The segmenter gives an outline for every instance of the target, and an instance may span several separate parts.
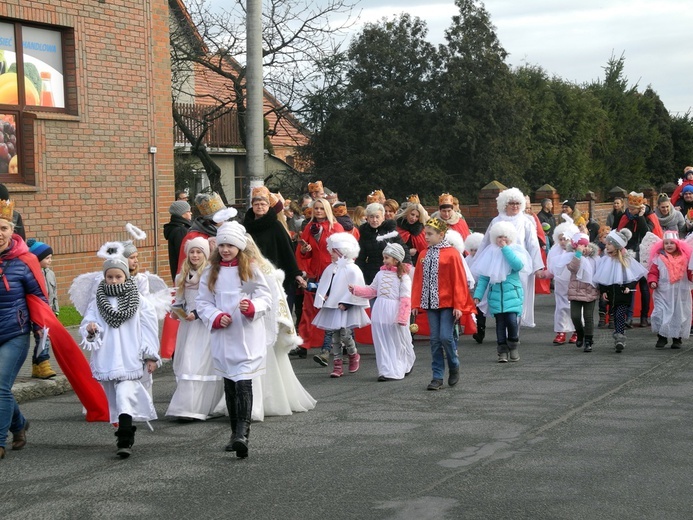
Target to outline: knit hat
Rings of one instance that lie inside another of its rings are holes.
[[[383,254],[391,257],[401,262],[404,260],[405,254],[403,247],[399,244],[395,243],[388,243],[383,250]]]
[[[228,244],[235,246],[241,251],[245,249],[247,244],[246,233],[246,229],[240,224],[236,222],[225,222],[217,229],[216,241],[217,245]]]
[[[615,230],[610,231],[607,237],[607,243],[610,243],[618,249],[624,249],[632,236],[632,232],[626,228],[619,231]]]
[[[48,256],[53,254],[53,251],[51,247],[44,243],[30,238],[27,242],[27,246],[29,247],[29,251],[35,255],[40,262]]]
[[[184,251],[187,256],[192,248],[200,248],[207,259],[210,255],[210,248],[208,240],[202,237],[198,236],[186,242],[185,245]]]
[[[113,268],[118,269],[124,272],[126,279],[130,277],[128,262],[126,258],[122,256],[118,255],[114,255],[107,259],[106,259],[103,265],[103,269],[104,276],[108,270]]]
[[[562,202],[562,206],[566,206],[570,207],[574,212],[577,203],[578,202],[574,199],[567,199]]]
[[[580,244],[581,245],[585,246],[589,244],[589,235],[582,233],[577,233],[572,236],[571,240],[571,244],[573,248],[577,248]]]
[[[172,203],[169,208],[169,214],[182,217],[186,213],[191,211],[191,207],[187,201],[179,200]]]
[[[136,247],[132,241],[127,241],[122,243],[124,248],[122,253],[123,257],[128,258],[133,254],[137,252],[137,248]]]
[[[681,192],[683,194],[690,192],[693,192],[693,185],[687,184],[689,185],[684,186]]]

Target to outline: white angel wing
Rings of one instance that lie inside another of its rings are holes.
[[[70,287],[69,292],[70,299],[79,313],[84,316],[91,301],[95,296],[98,285],[103,278],[103,273],[99,271],[82,274],[76,277],[73,281]]]
[[[147,279],[149,294],[142,294],[155,308],[158,320],[162,320],[170,310],[173,301],[172,294],[173,289],[169,288],[164,280],[157,275],[146,271],[144,274]]]
[[[650,266],[650,256],[653,246],[661,240],[658,236],[653,233],[648,231],[644,237],[639,247],[640,263],[648,270]]]

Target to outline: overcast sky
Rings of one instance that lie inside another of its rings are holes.
[[[517,66],[527,63],[539,65],[550,74],[578,83],[590,82],[604,77],[603,69],[611,55],[625,56],[625,75],[630,85],[637,84],[640,92],[649,85],[657,92],[670,112],[682,114],[693,107],[693,2],[688,0],[539,0],[486,0],[484,3],[502,45],[509,54],[508,63]],[[453,0],[431,0],[431,4],[420,0],[361,0],[361,22],[371,22],[402,12],[408,12],[425,20],[429,29],[429,41],[443,44],[443,34],[457,11]]]
[[[625,56],[625,75],[631,85],[637,84],[640,92],[649,85],[657,92],[670,112],[683,114],[693,108],[693,2],[686,0],[488,0],[484,3],[502,45],[509,54],[508,64],[517,66],[527,63],[541,66],[548,73],[579,84],[603,78],[603,69],[611,56]],[[360,0],[360,23],[373,22],[405,11],[426,20],[429,31],[428,40],[436,44],[444,42],[444,32],[457,10],[452,0],[378,0]],[[230,0],[209,0],[212,4],[225,5]],[[320,5],[326,0],[311,0]]]

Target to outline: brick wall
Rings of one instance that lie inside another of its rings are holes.
[[[167,251],[161,228],[169,220],[168,209],[174,193],[170,61],[168,41],[168,5],[166,0],[109,0],[105,2],[77,0],[4,0],[0,5],[0,16],[22,21],[69,27],[75,31],[75,55],[65,57],[74,61],[76,98],[75,115],[38,113],[34,126],[36,177],[36,186],[6,183],[26,226],[27,238],[34,237],[49,244],[55,252],[53,267],[57,275],[60,303],[68,303],[67,292],[74,276],[88,271],[100,269],[101,262],[94,254],[105,241],[129,239],[124,227],[128,221],[147,232],[147,239],[137,243],[141,266],[168,279]],[[149,153],[149,146],[157,147],[156,156]]]

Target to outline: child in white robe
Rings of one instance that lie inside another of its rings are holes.
[[[197,314],[195,301],[198,293],[200,279],[210,255],[209,241],[203,237],[195,237],[184,244],[185,257],[180,272],[176,277],[176,296],[172,316],[180,320],[177,336],[175,355],[173,362],[173,369],[176,376],[177,386],[165,415],[177,417],[181,420],[205,420],[210,417],[224,414],[224,399],[223,378],[215,372],[212,361],[209,330]]]
[[[370,286],[349,286],[350,293],[366,299],[376,298],[371,317],[371,321],[379,382],[402,379],[412,370],[415,358],[411,335],[408,328],[411,311],[411,292],[412,282],[408,272],[408,266],[402,263],[405,255],[401,245],[394,243],[388,243],[383,251],[383,264]]]
[[[647,278],[649,285],[653,290],[654,302],[654,308],[650,319],[652,329],[657,335],[656,349],[662,349],[667,346],[668,338],[672,338],[671,349],[679,349],[682,345],[682,340],[690,337],[690,326],[692,310],[691,285],[691,246],[684,241],[680,240],[676,231],[665,231],[663,240],[655,244],[652,249],[650,259],[650,266]]]
[[[226,222],[217,229],[216,248],[210,257],[210,263],[201,277],[196,304],[197,313],[211,331],[211,349],[214,368],[224,379],[224,389],[232,432],[230,441],[224,450],[235,452],[238,458],[248,457],[248,440],[253,408],[253,378],[265,373],[267,348],[264,316],[272,305],[271,292],[265,278],[257,266],[245,252],[246,240],[245,228],[236,222]]]
[[[322,273],[315,296],[314,305],[319,311],[312,323],[318,328],[333,332],[332,340],[333,370],[329,377],[338,378],[343,375],[342,347],[347,349],[349,362],[348,369],[350,373],[355,373],[360,368],[360,357],[350,329],[363,327],[371,323],[364,309],[369,307],[369,301],[350,294],[348,285],[365,285],[363,274],[354,261],[358,255],[360,248],[354,236],[350,233],[341,232],[329,236],[327,242],[327,249],[331,256],[332,262]]]
[[[158,353],[158,325],[155,310],[149,302],[140,296],[134,279],[130,276],[127,261],[122,255],[116,254],[105,261],[103,267],[104,279],[99,283],[95,297],[90,304],[82,322],[80,330],[85,348],[92,351],[90,361],[93,377],[103,385],[109,403],[111,424],[118,423],[117,438],[117,455],[122,458],[130,457],[136,429],[132,421],[149,421],[157,418],[151,395],[143,383],[143,378],[153,372],[161,362]]]

